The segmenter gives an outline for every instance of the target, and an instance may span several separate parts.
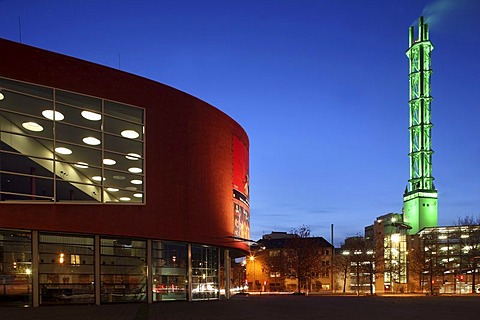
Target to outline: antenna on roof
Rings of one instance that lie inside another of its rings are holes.
[[[118,69],[121,70],[121,65],[120,54],[118,54]]]
[[[22,36],[21,23],[21,19],[19,15],[18,17],[18,21],[19,33],[19,38],[21,44],[22,42]]]

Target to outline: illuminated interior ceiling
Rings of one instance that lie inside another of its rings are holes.
[[[0,120],[1,142],[0,166],[2,178],[14,179],[18,173],[29,173],[26,168],[36,167],[36,176],[52,178],[55,171],[57,199],[69,200],[69,195],[59,195],[63,192],[72,192],[58,187],[66,181],[71,189],[75,189],[75,196],[73,200],[87,200],[100,201],[109,202],[143,202],[144,181],[143,156],[143,109],[58,90],[55,91],[55,105],[45,92],[52,91],[48,88],[41,92],[43,88],[39,87],[39,93],[24,92],[23,85],[18,85],[14,92],[4,88],[1,92],[0,101]],[[38,178],[35,187],[40,188],[51,180]],[[29,179],[15,179],[19,182],[29,183]],[[20,188],[20,190],[29,190],[28,185]],[[54,156],[56,160],[55,167],[51,160]],[[3,181],[1,190],[7,187]],[[104,188],[103,195],[101,190],[102,184]]]

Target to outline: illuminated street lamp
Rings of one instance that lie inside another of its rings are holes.
[[[252,263],[253,261],[253,279],[252,286],[255,288],[256,287],[255,282],[255,257],[252,255],[250,255],[249,259]]]

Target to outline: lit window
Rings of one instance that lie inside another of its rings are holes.
[[[72,254],[70,256],[70,264],[75,265],[80,265],[80,255]]]

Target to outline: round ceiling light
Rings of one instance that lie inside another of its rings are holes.
[[[107,188],[107,191],[112,192],[117,192],[120,190],[118,188],[114,188],[111,187]]]
[[[81,169],[85,169],[88,168],[88,163],[82,162],[78,162],[74,164],[74,166]]]
[[[138,154],[134,153],[128,153],[125,157],[130,160],[138,160],[142,157]]]
[[[133,196],[137,198],[142,198],[143,196],[143,194],[141,193],[135,193]]]
[[[125,130],[121,132],[121,135],[126,138],[133,139],[135,139],[139,137],[139,133],[133,130]]]
[[[92,180],[97,181],[101,181],[102,179],[102,177],[100,176],[94,176],[93,175]],[[103,178],[103,182],[104,181],[107,179]]]
[[[60,121],[64,119],[64,115],[61,113],[57,111],[54,111],[49,109],[47,110],[42,111],[42,115],[46,118],[50,120],[59,121]]]
[[[142,184],[142,180],[136,179],[129,181],[133,184],[138,185]]]
[[[116,161],[112,159],[103,159],[103,164],[108,165],[115,165],[116,163]]]
[[[129,172],[134,173],[141,173],[142,171],[142,169],[140,168],[134,167],[132,167],[128,169]]]
[[[4,95],[0,90],[0,100],[3,100],[4,99]]]
[[[43,131],[43,127],[39,124],[35,122],[26,122],[22,123],[22,125],[25,129],[36,132],[40,132]]]
[[[83,117],[88,120],[94,121],[98,121],[101,120],[102,115],[94,112],[84,110],[84,111],[81,112],[82,117]]]
[[[55,148],[55,151],[60,154],[67,155],[68,155],[72,154],[72,150],[69,149],[64,147],[59,147]]]
[[[133,187],[129,186],[130,187],[126,187],[125,189],[131,191],[136,191],[137,189],[137,187]]]
[[[132,199],[128,197],[121,197],[120,200],[123,201],[129,201]]]
[[[82,139],[85,144],[92,145],[97,145],[101,144],[101,141],[98,139],[94,137],[86,137]]]
[[[124,176],[119,175],[115,175],[114,174],[113,179],[118,180],[124,180],[127,178]]]

